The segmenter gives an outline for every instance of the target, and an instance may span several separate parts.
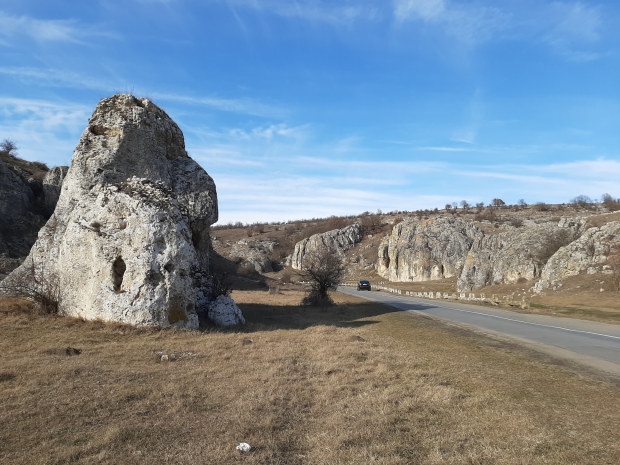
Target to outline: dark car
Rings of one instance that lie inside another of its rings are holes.
[[[362,290],[366,290],[370,291],[371,289],[371,285],[369,281],[367,280],[360,280],[357,286],[357,290],[359,291]]]

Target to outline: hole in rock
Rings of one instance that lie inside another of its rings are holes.
[[[115,292],[120,292],[121,290],[124,274],[126,270],[126,265],[123,259],[119,255],[116,259],[112,265],[112,277],[113,287]]]

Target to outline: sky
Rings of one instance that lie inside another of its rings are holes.
[[[21,157],[53,166],[70,164],[72,153],[98,101],[118,92],[149,98],[166,111],[184,132],[187,151],[216,181],[221,224],[287,221],[357,214],[439,208],[466,200],[470,205],[499,198],[508,203],[566,203],[580,194],[599,200],[604,192],[620,198],[620,3],[616,0],[585,1],[503,0],[1,0],[0,5],[0,138],[14,141]]]

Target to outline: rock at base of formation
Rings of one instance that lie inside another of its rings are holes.
[[[245,324],[245,320],[241,311],[232,299],[228,296],[220,295],[209,304],[207,315],[210,320],[218,326],[225,326],[223,327],[241,325]]]
[[[298,242],[295,246],[293,254],[290,260],[290,264],[293,269],[302,270],[304,257],[308,254],[320,250],[327,249],[343,255],[346,251],[352,248],[362,240],[362,229],[360,225],[356,223],[345,227],[319,234],[315,234]]]
[[[41,230],[37,240],[25,262],[2,283],[5,292],[27,284],[57,299],[59,312],[64,315],[141,325],[198,327],[198,312],[206,312],[212,299],[209,271],[209,227],[218,217],[215,183],[211,178],[185,151],[183,134],[171,118],[151,101],[128,95],[114,95],[98,104],[76,148],[53,215]]]

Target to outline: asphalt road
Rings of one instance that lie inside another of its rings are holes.
[[[507,310],[454,302],[423,299],[375,291],[358,291],[354,288],[340,286],[337,291],[388,305],[409,312],[424,315],[466,328],[522,344],[534,350],[605,372],[614,376],[620,376],[620,325],[615,325],[568,318],[517,313]]]

